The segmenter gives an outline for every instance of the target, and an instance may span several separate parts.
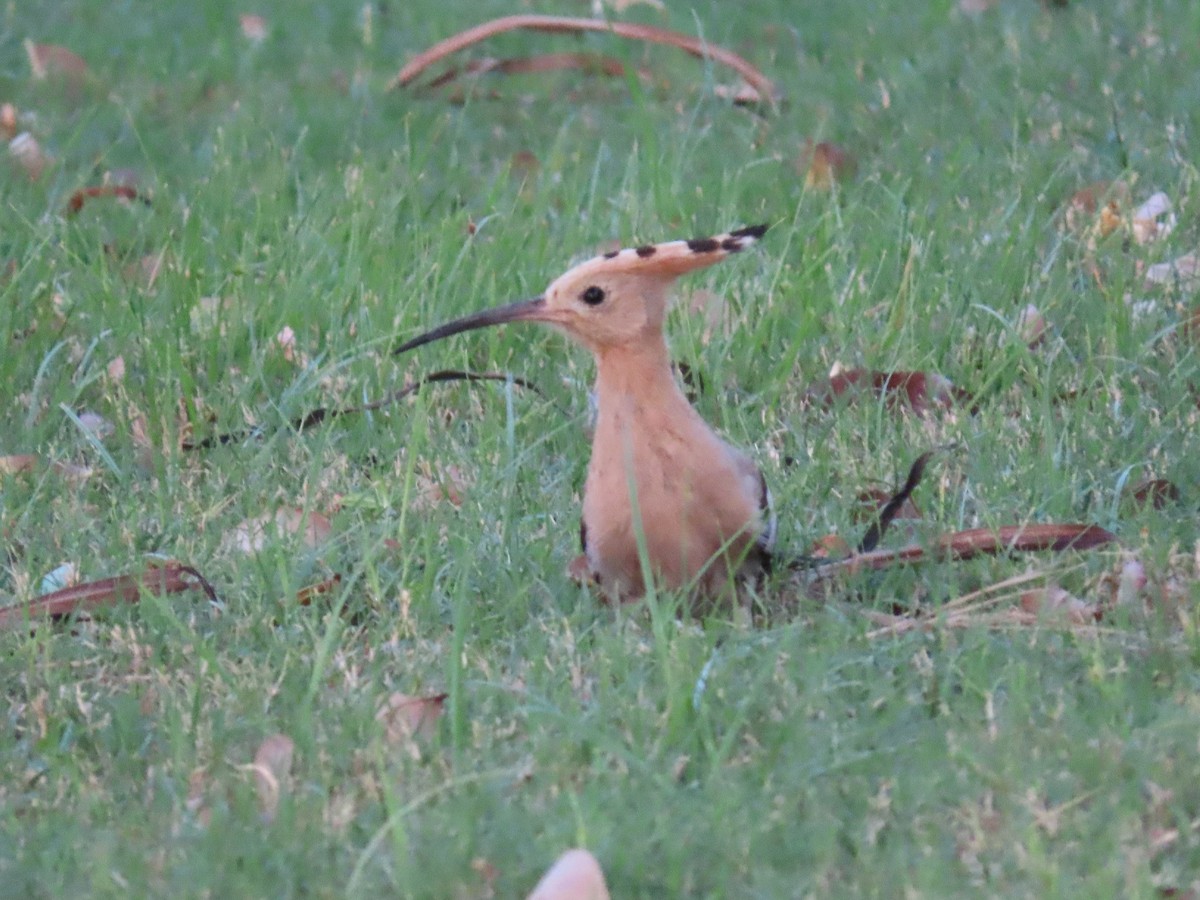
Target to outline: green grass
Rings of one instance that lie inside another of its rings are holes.
[[[405,59],[442,36],[516,7],[487,0],[455,15],[431,1],[374,5],[366,43],[361,4],[10,4],[0,12],[0,99],[14,103],[55,162],[36,184],[10,166],[0,184],[0,344],[0,450],[92,467],[76,482],[47,467],[0,477],[3,602],[33,597],[47,572],[71,562],[85,581],[143,569],[151,552],[192,563],[218,588],[218,608],[196,593],[154,598],[61,626],[0,635],[0,894],[7,896],[486,896],[478,859],[496,867],[498,896],[521,896],[565,847],[584,844],[602,861],[614,896],[1153,896],[1198,885],[1197,686],[1197,349],[1178,330],[1194,297],[1142,287],[1135,266],[1177,257],[1197,246],[1200,12],[1190,0],[1102,0],[1057,10],[1015,0],[973,19],[951,5],[753,3],[631,8],[628,17],[696,34],[742,53],[777,81],[787,100],[779,115],[732,108],[712,91],[732,78],[668,48],[531,34],[503,36],[475,54],[518,55],[584,46],[650,69],[653,83],[564,75],[484,79],[462,105],[383,87]],[[701,413],[761,460],[779,505],[783,551],[798,554],[824,533],[858,534],[853,497],[870,484],[894,484],[918,452],[952,442],[918,492],[921,534],[1030,521],[1089,521],[1111,529],[1175,600],[1115,611],[1099,633],[1053,627],[941,629],[877,638],[864,611],[938,604],[1031,569],[1089,601],[1102,597],[1117,551],[922,567],[854,578],[828,602],[782,611],[754,629],[607,607],[563,574],[576,549],[590,361],[555,333],[516,325],[390,358],[394,341],[466,311],[531,295],[598,245],[684,238],[760,221],[775,223],[760,248],[685,281],[727,298],[715,329],[681,303],[669,321],[674,352],[705,374]],[[1056,208],[1084,183],[1119,177],[1172,196],[1179,225],[1163,243],[1088,242],[1057,228]],[[936,371],[976,395],[980,410],[903,417],[870,400],[826,410],[803,402],[834,364]],[[362,403],[433,369],[465,366],[533,379],[550,399],[500,385],[435,387],[393,407],[297,435],[286,422],[314,407]],[[247,519],[290,506],[332,516],[332,539],[312,549],[294,535],[270,535],[257,555],[237,551],[232,537]],[[390,745],[374,714],[390,692],[449,694],[435,737]],[[839,141],[859,157],[858,177],[833,196],[807,191],[795,165],[806,137]],[[273,732],[295,740],[296,759],[274,822],[262,822],[249,762]],[[66,45],[87,60],[94,77],[77,95],[29,78],[23,39]],[[97,200],[65,219],[68,196],[114,169],[134,169],[153,205]],[[1183,501],[1158,511],[1122,503],[1122,488],[1149,476],[1171,479]],[[197,453],[178,450],[186,426],[197,436],[261,425],[266,437]],[[1026,303],[1050,322],[1047,342],[1030,351],[1015,326]],[[271,33],[257,49],[239,36],[237,15],[261,12]],[[113,425],[98,451],[69,414],[86,410]],[[420,500],[456,467],[462,504]],[[336,573],[339,589],[304,607],[296,591]],[[151,287],[128,271],[149,255],[164,260]],[[301,359],[286,361],[274,337],[287,326]],[[544,3],[536,11],[586,15],[584,4]],[[521,151],[537,156],[535,172],[512,164]]]

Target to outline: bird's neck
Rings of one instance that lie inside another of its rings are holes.
[[[620,346],[600,348],[595,351],[597,370],[596,390],[602,417],[606,409],[613,411],[620,410],[666,411],[680,407],[691,408],[675,379],[665,341],[661,333],[653,333]]]

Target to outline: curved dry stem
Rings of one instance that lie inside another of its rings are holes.
[[[499,18],[478,25],[439,42],[410,60],[388,84],[388,90],[407,85],[434,63],[467,47],[504,32],[515,30],[576,33],[589,31],[615,34],[620,37],[677,47],[698,58],[711,60],[734,70],[767,102],[774,104],[778,98],[777,90],[771,80],[739,55],[720,47],[680,33],[652,26],[631,23],[548,15],[526,14]]]

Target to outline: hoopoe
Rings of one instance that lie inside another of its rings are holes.
[[[775,536],[775,520],[765,479],[751,458],[719,437],[689,403],[674,376],[663,330],[670,289],[677,276],[710,265],[753,244],[768,228],[762,224],[707,238],[647,245],[610,252],[579,264],[552,282],[542,296],[470,315],[437,327],[395,348],[395,354],[462,332],[513,321],[533,321],[551,324],[591,351],[597,364],[596,388],[598,411],[584,493],[580,537],[590,574],[610,598],[618,601],[639,598],[646,590],[640,542],[656,587],[690,590],[709,600],[727,598],[745,576],[756,577],[768,569]]]

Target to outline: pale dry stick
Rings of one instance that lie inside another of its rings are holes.
[[[673,46],[701,59],[708,59],[735,70],[767,103],[775,105],[779,98],[777,89],[770,79],[742,57],[730,51],[702,40],[662,28],[632,23],[547,15],[525,14],[499,18],[468,29],[439,42],[410,60],[387,85],[387,91],[407,85],[434,63],[465,48],[498,34],[514,30],[529,30],[557,33],[601,32],[630,39]]]

